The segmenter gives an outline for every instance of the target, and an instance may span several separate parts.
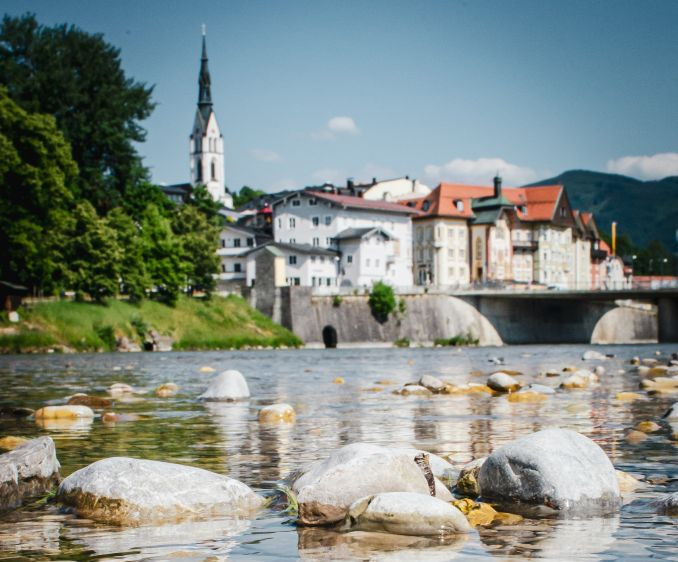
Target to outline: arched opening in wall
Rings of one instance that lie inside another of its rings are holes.
[[[203,178],[202,169],[202,163],[200,158],[198,158],[196,162],[197,167],[196,174],[196,181],[198,182],[202,182]]]
[[[336,348],[338,340],[337,333],[336,329],[332,325],[328,325],[323,328],[322,333],[323,342],[326,348]]]

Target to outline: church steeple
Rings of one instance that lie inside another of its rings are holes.
[[[206,34],[205,27],[203,24],[202,35],[202,52],[199,79],[199,93],[198,106],[201,114],[205,120],[207,120],[212,110],[211,85],[210,75],[208,67],[208,60],[206,46]]]

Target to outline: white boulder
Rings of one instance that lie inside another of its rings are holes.
[[[502,372],[496,372],[489,376],[486,383],[488,387],[495,391],[505,393],[519,390],[522,386],[520,382],[509,374]]]
[[[419,385],[426,388],[432,392],[437,393],[442,392],[446,387],[445,383],[439,379],[431,375],[423,375],[419,381]]]
[[[456,507],[445,501],[428,495],[406,492],[389,492],[360,498],[350,506],[346,520],[346,526],[352,530],[372,531],[392,533],[400,535],[435,536],[462,533],[470,533],[472,529],[465,516]]]
[[[207,389],[199,398],[208,401],[233,401],[244,400],[250,397],[249,389],[246,381],[243,375],[237,370],[226,370],[217,375],[210,383]]]
[[[453,497],[447,488],[429,471],[414,459],[416,455],[372,444],[362,443],[355,443],[336,450],[326,459],[312,463],[298,474],[290,486],[297,495],[300,522],[307,525],[323,525],[340,522],[344,519],[352,503],[361,498],[385,492],[409,492],[430,495],[430,485],[434,488],[435,496],[446,501],[451,501]]]
[[[61,502],[74,508],[78,515],[100,522],[124,526],[136,526],[144,524],[159,524],[189,519],[197,519],[219,515],[237,516],[250,514],[262,505],[263,499],[244,484],[234,479],[198,468],[171,463],[122,457],[113,457],[98,461],[71,474],[59,486],[57,497]]]
[[[606,360],[607,358],[605,355],[597,351],[593,350],[588,350],[582,355],[582,360]]]
[[[483,497],[505,505],[527,504],[533,506],[545,507],[560,513],[591,513],[604,514],[616,511],[620,504],[620,491],[615,469],[603,450],[592,440],[574,431],[563,429],[547,429],[525,436],[502,447],[489,456],[479,471],[478,481]]]

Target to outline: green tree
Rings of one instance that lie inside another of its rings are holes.
[[[262,195],[265,195],[265,192],[261,190],[251,188],[248,186],[243,186],[239,192],[233,194],[233,202],[234,208],[238,209],[239,208],[256,198]]]
[[[378,322],[383,323],[387,320],[389,315],[396,309],[396,301],[393,288],[381,280],[373,284],[372,289],[369,295],[368,303],[370,307],[372,315]]]
[[[66,24],[49,27],[41,26],[31,13],[20,17],[5,16],[0,27],[0,83],[6,85],[12,98],[27,111],[53,115],[72,149],[72,156],[80,168],[79,185],[81,195],[92,202],[99,211],[106,211],[117,205],[130,186],[145,178],[146,174],[133,144],[144,140],[145,132],[138,123],[149,116],[154,106],[151,100],[152,88],[128,78],[121,67],[120,51],[106,42],[101,34],[90,34]]]
[[[181,247],[181,259],[186,280],[186,284],[191,292],[196,289],[204,291],[209,298],[216,285],[214,276],[218,271],[219,259],[215,252],[218,244],[219,230],[198,208],[191,205],[185,205],[178,208],[173,217],[172,224],[172,229],[177,236]]]
[[[144,259],[144,247],[141,227],[126,214],[122,208],[118,207],[112,210],[106,218],[109,227],[115,232],[116,238],[121,254],[119,266],[119,275],[122,286],[122,292],[128,295],[131,301],[137,302],[143,299],[151,287],[151,282]]]
[[[198,185],[193,190],[188,204],[200,211],[209,221],[216,225],[221,225],[223,222],[218,212],[222,209],[222,205],[214,200],[207,189],[204,185]]]
[[[68,210],[73,200],[73,190],[77,177],[77,167],[72,160],[69,147],[50,116],[27,113],[10,99],[5,89],[0,86],[0,225],[0,279],[27,285],[35,293],[51,293],[64,286],[68,272],[63,253],[69,222]]]
[[[170,220],[162,215],[156,206],[152,204],[146,208],[141,222],[143,251],[144,260],[156,298],[162,302],[171,305],[176,304],[186,273],[185,264],[182,260],[182,245],[172,230]]]
[[[144,180],[132,185],[128,188],[122,207],[127,215],[137,222],[141,222],[147,207],[152,204],[156,207],[163,216],[169,217],[175,208],[175,204],[165,195],[159,187],[146,180]]]
[[[92,204],[87,201],[83,201],[76,206],[73,213],[73,227],[68,239],[66,252],[71,272],[71,280],[70,287],[75,290],[78,297],[87,293],[94,301],[101,302],[106,298],[113,296],[118,293],[121,256],[121,249],[117,241],[116,233],[108,224],[106,220],[98,216]]]

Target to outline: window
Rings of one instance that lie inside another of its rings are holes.
[[[465,250],[464,248],[460,248],[459,251],[459,259],[464,260],[466,256],[465,255]]]
[[[366,267],[370,267],[370,260],[368,257],[366,260]]]
[[[312,218],[312,223],[313,227],[318,227],[319,225],[319,221],[320,221],[319,217],[315,216],[313,217]]]
[[[288,257],[288,261],[289,265],[296,265],[297,263],[297,256],[295,255],[291,255]]]
[[[296,198],[292,200],[292,206],[296,206],[294,207],[300,206],[301,203],[299,199],[297,198]]]
[[[235,263],[234,266],[234,272],[239,273],[242,271],[240,263]]]
[[[308,206],[313,206],[317,205],[317,201],[316,198],[310,198],[308,204],[310,205]]]
[[[226,271],[226,266],[227,265],[223,264],[222,263],[221,268],[222,273],[225,273]]]
[[[296,224],[296,220],[294,217],[290,217],[288,221],[289,227],[290,229],[295,228]]]
[[[282,220],[283,219],[279,218],[278,217],[277,224],[278,229],[281,229],[282,227]]]
[[[314,263],[316,262],[316,256],[311,256],[311,262]]]
[[[353,256],[351,255],[347,255],[347,263],[352,263],[353,261]]]
[[[212,160],[211,165],[211,178],[212,180],[216,180],[216,161],[214,160]]]
[[[240,238],[234,238],[233,241],[233,247],[239,248],[241,246],[241,242]]]
[[[332,282],[331,284],[331,278],[327,277],[329,278],[326,278],[326,284],[327,286],[331,286]]]
[[[294,238],[290,238],[289,242],[290,244],[294,244],[296,243],[296,239]]]
[[[422,209],[425,213],[426,212],[429,210],[430,206],[430,201],[428,200],[426,200],[423,202]]]
[[[313,246],[317,246],[316,247],[320,246],[320,242],[318,237],[314,237],[313,240]]]
[[[455,206],[458,211],[463,212],[464,210],[464,204],[462,200],[455,200],[454,202]]]
[[[454,259],[455,257],[455,252],[454,248],[449,248],[448,251],[448,258],[450,259]]]
[[[247,240],[247,246],[249,247],[253,247],[254,245],[254,238],[248,237]]]
[[[330,237],[326,237],[325,241],[325,245],[328,247],[332,245],[332,238]]]
[[[224,248],[226,247],[226,243],[225,239],[221,239],[221,247]]]
[[[312,286],[316,287],[316,277],[314,276],[311,278],[312,282]]]
[[[327,226],[331,225],[332,219],[332,217],[330,216],[325,216],[324,218],[324,222]]]

